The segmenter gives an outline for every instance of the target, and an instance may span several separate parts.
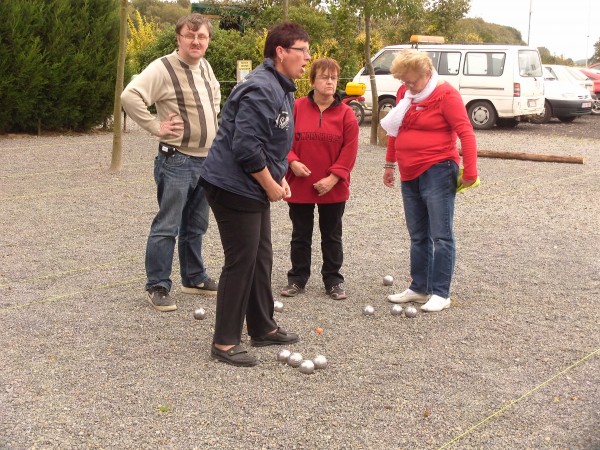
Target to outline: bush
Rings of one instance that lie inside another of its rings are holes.
[[[4,20],[0,22],[0,35],[2,39],[0,49],[0,132],[34,132],[40,130],[70,130],[85,131],[103,122],[112,115],[119,34],[118,0],[91,0],[83,3],[77,0],[60,0],[38,1],[33,0],[25,2],[0,2],[0,13]]]

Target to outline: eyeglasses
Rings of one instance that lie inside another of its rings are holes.
[[[208,40],[209,38],[208,36],[204,35],[198,35],[190,34],[182,35],[180,34],[181,37],[187,41],[191,42],[190,43],[195,41],[196,39],[200,42],[204,42]]]
[[[413,87],[417,85],[422,79],[423,78],[420,78],[414,81],[411,81],[403,80],[404,85],[405,85],[408,87]]]
[[[338,77],[336,76],[320,75],[316,77],[316,78],[320,80],[327,81],[332,80],[330,81],[336,82],[338,81]]]
[[[307,48],[291,47],[287,47],[287,49],[289,49],[303,52],[304,55],[310,57],[311,55],[311,53],[309,49]]]

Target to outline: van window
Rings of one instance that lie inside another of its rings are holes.
[[[519,50],[518,58],[519,66],[519,72],[520,76],[527,77],[542,77],[542,71],[541,62],[537,52],[532,50]]]
[[[395,51],[385,51],[380,55],[372,62],[374,70],[375,75],[389,75],[390,71],[391,65],[395,57]]]
[[[505,53],[497,52],[467,52],[465,56],[464,75],[477,76],[493,76],[498,77],[503,74],[506,55]]]
[[[440,52],[439,58],[439,62],[437,68],[437,72],[441,75],[453,75],[457,76],[460,70],[461,54],[460,52]]]

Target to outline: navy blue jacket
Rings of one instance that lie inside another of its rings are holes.
[[[271,58],[266,58],[263,63],[254,70],[242,81],[235,86],[224,105],[218,131],[201,171],[201,177],[212,185],[236,194],[268,203],[268,197],[260,185],[251,175],[267,166],[274,180],[281,182],[287,170],[287,156],[292,146],[294,130],[293,112],[295,84],[275,69]]]

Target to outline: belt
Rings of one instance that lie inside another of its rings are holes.
[[[159,145],[158,152],[168,157],[172,157],[178,150],[176,147],[170,146],[164,143],[160,142]]]

